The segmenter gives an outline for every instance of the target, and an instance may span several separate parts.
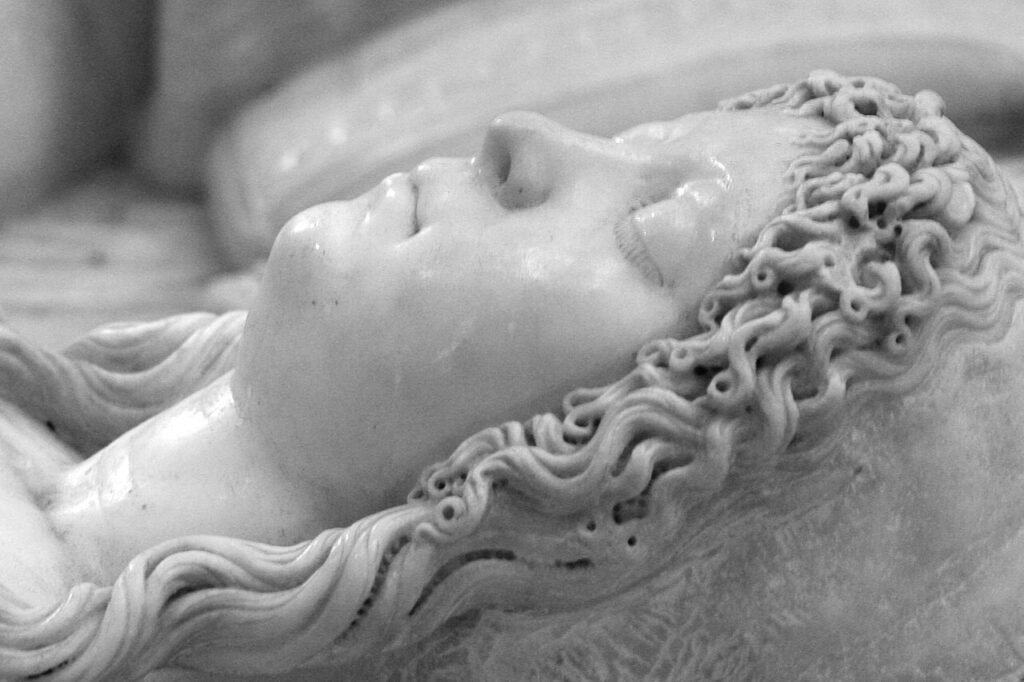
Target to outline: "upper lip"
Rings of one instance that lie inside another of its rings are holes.
[[[368,212],[376,220],[392,226],[382,232],[401,239],[411,237],[420,232],[419,189],[414,179],[407,173],[390,175],[378,185],[376,197],[370,203]]]

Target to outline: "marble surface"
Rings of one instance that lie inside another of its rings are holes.
[[[121,174],[105,172],[71,188],[37,211],[8,221],[0,233],[0,304],[7,322],[48,347],[59,348],[99,323],[120,319],[149,319],[195,308],[208,298],[208,287],[224,269],[209,241],[204,213],[196,202],[165,197]],[[658,615],[647,610],[653,594],[643,594],[599,609],[607,621],[629,620],[652,639],[632,643],[651,656],[666,656],[665,639],[659,639]],[[538,623],[511,614],[489,613],[462,618],[434,636],[435,649],[444,638],[457,637],[483,624],[506,637],[531,635]],[[546,671],[584,671],[601,662],[580,649],[572,660],[551,658],[534,662]],[[148,682],[211,682],[224,677],[163,670],[147,677]],[[998,161],[1024,195],[1024,154],[1003,154]],[[299,682],[336,679],[337,672],[300,671],[284,676],[248,679]],[[542,618],[544,629],[573,630],[576,614]],[[423,673],[436,663],[412,652],[407,671]],[[379,662],[347,669],[352,675],[375,674],[389,667]],[[683,599],[687,596],[669,590],[667,599]],[[492,642],[495,647],[510,646],[503,639]],[[445,679],[443,668],[432,679]],[[405,679],[392,667],[397,679]]]
[[[59,349],[100,324],[121,320],[145,320],[202,309],[224,309],[247,299],[254,274],[229,272],[210,239],[208,221],[200,203],[186,199],[168,197],[122,173],[102,172],[57,195],[47,204],[21,216],[7,219],[0,230],[0,314],[8,324],[47,348]],[[997,161],[1024,197],[1024,150],[995,151]]]
[[[0,233],[0,302],[7,322],[48,347],[58,348],[96,324],[115,319],[147,319],[201,307],[208,299],[209,287],[223,271],[223,263],[209,237],[205,214],[196,202],[164,196],[121,174],[104,174],[89,179],[33,213],[8,221]],[[522,672],[524,677],[602,679],[602,661],[611,657],[625,660],[641,651],[643,661],[679,661],[681,654],[671,646],[678,633],[663,626],[673,614],[684,613],[691,596],[684,588],[686,579],[667,585],[663,582],[591,610],[583,626],[577,614],[533,616],[487,612],[464,617],[437,632],[425,648],[358,664],[346,671],[354,678],[376,679],[385,670],[395,679],[446,679],[464,667],[459,657],[481,658],[497,666],[489,669]],[[584,632],[596,624],[606,637],[587,639],[570,649],[547,644],[544,633]],[[1006,152],[1001,163],[1024,195],[1024,155]],[[338,673],[301,672],[273,679],[295,680],[334,679]],[[156,682],[210,679],[169,672],[151,675]],[[472,631],[486,633],[467,649],[447,646]],[[865,641],[880,658],[891,647],[875,634]],[[1020,537],[1014,537],[1006,543],[1006,552],[1019,556]],[[623,623],[635,638],[618,642]],[[429,652],[450,651],[449,660],[439,661]],[[723,671],[715,679],[750,679]],[[967,583],[969,601],[971,589],[987,590],[982,576],[982,587]],[[843,652],[840,663],[857,657]],[[735,642],[740,650],[750,642]]]

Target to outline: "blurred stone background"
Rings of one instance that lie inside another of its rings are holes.
[[[44,345],[59,348],[95,325],[118,319],[147,319],[188,310],[244,306],[275,233],[289,216],[313,203],[360,194],[388,172],[407,169],[429,155],[472,155],[490,118],[510,108],[536,109],[580,130],[609,135],[637,123],[710,107],[720,99],[757,87],[799,78],[815,67],[885,77],[909,91],[930,87],[945,96],[953,119],[989,148],[1024,189],[1024,4],[1016,0],[915,0],[898,4],[875,0],[471,0],[0,0],[0,125],[6,145],[0,165],[0,312],[8,323]]]

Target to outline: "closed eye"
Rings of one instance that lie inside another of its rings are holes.
[[[722,182],[716,180],[698,179],[685,184],[668,198],[632,211],[616,228],[616,239],[624,256],[637,266],[651,281],[660,285],[674,288],[681,282],[697,287],[705,287],[714,276],[721,276],[731,248],[732,240],[720,238],[732,229],[722,210],[726,205],[722,200],[727,194]]]
[[[635,198],[625,216],[615,225],[613,232],[618,249],[629,262],[638,268],[643,276],[658,287],[664,286],[665,280],[646,244],[638,219],[650,208],[666,202],[675,201],[675,188],[671,191],[661,191],[656,194],[645,194]]]
[[[638,268],[643,276],[654,284],[659,287],[664,285],[664,279],[655,264],[647,248],[638,232],[631,223],[631,216],[616,224],[614,231],[616,245],[626,260]]]

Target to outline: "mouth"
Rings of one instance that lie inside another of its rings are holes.
[[[420,198],[420,189],[410,173],[401,173],[390,177],[395,179],[394,185],[404,212],[406,216],[407,231],[403,238],[408,239],[420,233],[422,229]]]

